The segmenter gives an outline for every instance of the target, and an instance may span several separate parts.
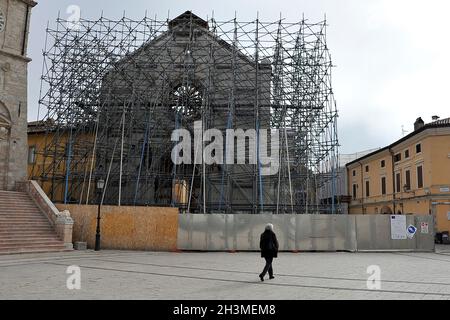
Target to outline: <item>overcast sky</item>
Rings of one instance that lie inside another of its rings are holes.
[[[29,67],[29,121],[36,120],[37,115],[43,51],[47,21],[54,22],[60,10],[61,16],[70,16],[66,12],[69,5],[79,5],[84,18],[97,19],[102,14],[109,18],[121,18],[125,10],[127,17],[139,19],[143,17],[147,9],[148,16],[168,17],[173,18],[187,10],[191,10],[202,18],[211,17],[212,11],[216,20],[227,20],[233,18],[236,10],[238,20],[254,20],[258,11],[261,20],[272,21],[279,19],[280,14],[290,22],[300,21],[303,13],[310,22],[321,21],[326,13],[328,24],[328,43],[335,66],[333,70],[333,85],[339,113],[338,130],[342,153],[350,153],[385,146],[402,137],[402,124],[408,132],[412,132],[414,120],[420,116],[428,123],[434,114],[444,118],[450,117],[449,81],[450,71],[449,55],[450,47],[448,16],[450,9],[450,0],[308,0],[247,1],[239,0],[213,1],[197,0],[127,0],[40,0],[33,10],[28,54],[33,59]]]

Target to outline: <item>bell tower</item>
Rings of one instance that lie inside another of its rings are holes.
[[[28,151],[27,144],[27,65],[32,60],[27,57],[27,47],[31,10],[37,3],[31,0],[0,0],[0,190],[14,190],[17,182],[27,180],[27,155]]]

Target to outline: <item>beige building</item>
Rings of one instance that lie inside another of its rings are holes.
[[[436,121],[426,124],[420,118],[415,122],[415,131],[390,145],[346,164],[348,189],[352,199],[349,208],[349,214],[420,214],[436,216],[436,232],[450,231],[450,118]]]
[[[27,64],[32,60],[27,57],[27,45],[31,8],[35,6],[36,2],[29,0],[0,0],[0,190],[13,190],[17,181],[27,180]]]

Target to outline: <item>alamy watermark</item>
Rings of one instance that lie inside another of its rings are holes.
[[[369,267],[368,265],[366,272],[370,275],[367,280],[366,283],[368,289],[371,290],[381,290],[381,268],[377,265],[370,265]]]
[[[67,19],[67,28],[73,30],[78,30],[80,29],[81,9],[78,5],[71,5],[67,7],[66,12],[69,16]]]
[[[70,274],[66,281],[66,285],[67,289],[72,290],[80,290],[81,288],[81,268],[76,265],[72,265],[66,268],[66,274]]]
[[[203,130],[201,121],[194,122],[194,135],[193,139],[189,130],[183,128],[172,131],[171,141],[178,142],[172,150],[171,156],[172,160],[175,165],[188,164],[202,164],[211,165],[216,164],[220,165],[224,164],[231,165],[235,164],[240,165],[250,164],[251,165],[258,165],[260,175],[265,176],[277,174],[279,169],[279,130],[275,129],[267,130],[269,129],[229,129],[225,130],[225,138],[223,135],[224,130],[214,129]],[[192,139],[194,143],[192,146]]]

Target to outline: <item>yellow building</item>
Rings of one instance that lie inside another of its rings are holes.
[[[416,120],[414,132],[390,145],[351,162],[346,165],[347,171],[348,190],[352,199],[349,208],[349,214],[412,214],[435,215],[436,227],[436,232],[450,231],[450,118],[436,121],[426,124],[420,118]]]
[[[69,130],[56,130],[54,124],[50,121],[28,122],[28,178],[37,181],[45,192],[54,203],[73,203],[86,202],[86,195],[89,188],[90,199],[94,199],[95,195],[95,183],[91,180],[91,187],[88,188],[89,174],[89,165],[92,160],[91,154],[89,152],[91,145],[82,146],[72,145],[71,148],[72,155],[70,167],[73,171],[75,166],[79,166],[85,174],[81,179],[73,179],[73,176],[67,170],[67,164],[65,161],[55,162],[54,159],[60,159],[60,153],[67,153],[69,136]],[[79,185],[75,193],[66,194],[66,185],[75,183]],[[83,141],[95,140],[93,134],[89,133],[80,133],[87,136]],[[45,150],[46,146],[51,146],[51,150]],[[57,143],[51,140],[59,141]]]
[[[67,152],[67,146],[69,138],[69,130],[57,130],[55,125],[50,121],[37,121],[28,123],[28,178],[37,181],[41,187],[51,200],[56,203],[86,203],[87,192],[89,191],[89,203],[96,202],[95,184],[92,178],[90,188],[88,188],[90,173],[90,169],[92,165],[92,145],[88,145],[82,146],[72,145],[72,152],[71,171],[67,172],[67,163],[63,161],[55,163],[54,159],[61,159],[63,157],[53,156],[54,153],[59,154]],[[182,180],[175,181],[172,190],[172,196],[175,202],[181,205],[187,205],[189,188],[187,181]],[[84,137],[81,141],[91,141],[93,145],[94,137],[92,132],[82,133]],[[76,191],[69,194],[65,193],[67,184],[77,184],[78,188],[71,188]],[[72,171],[79,172],[84,172],[83,177],[77,179],[73,177]],[[51,146],[51,150],[45,150],[46,146]]]

